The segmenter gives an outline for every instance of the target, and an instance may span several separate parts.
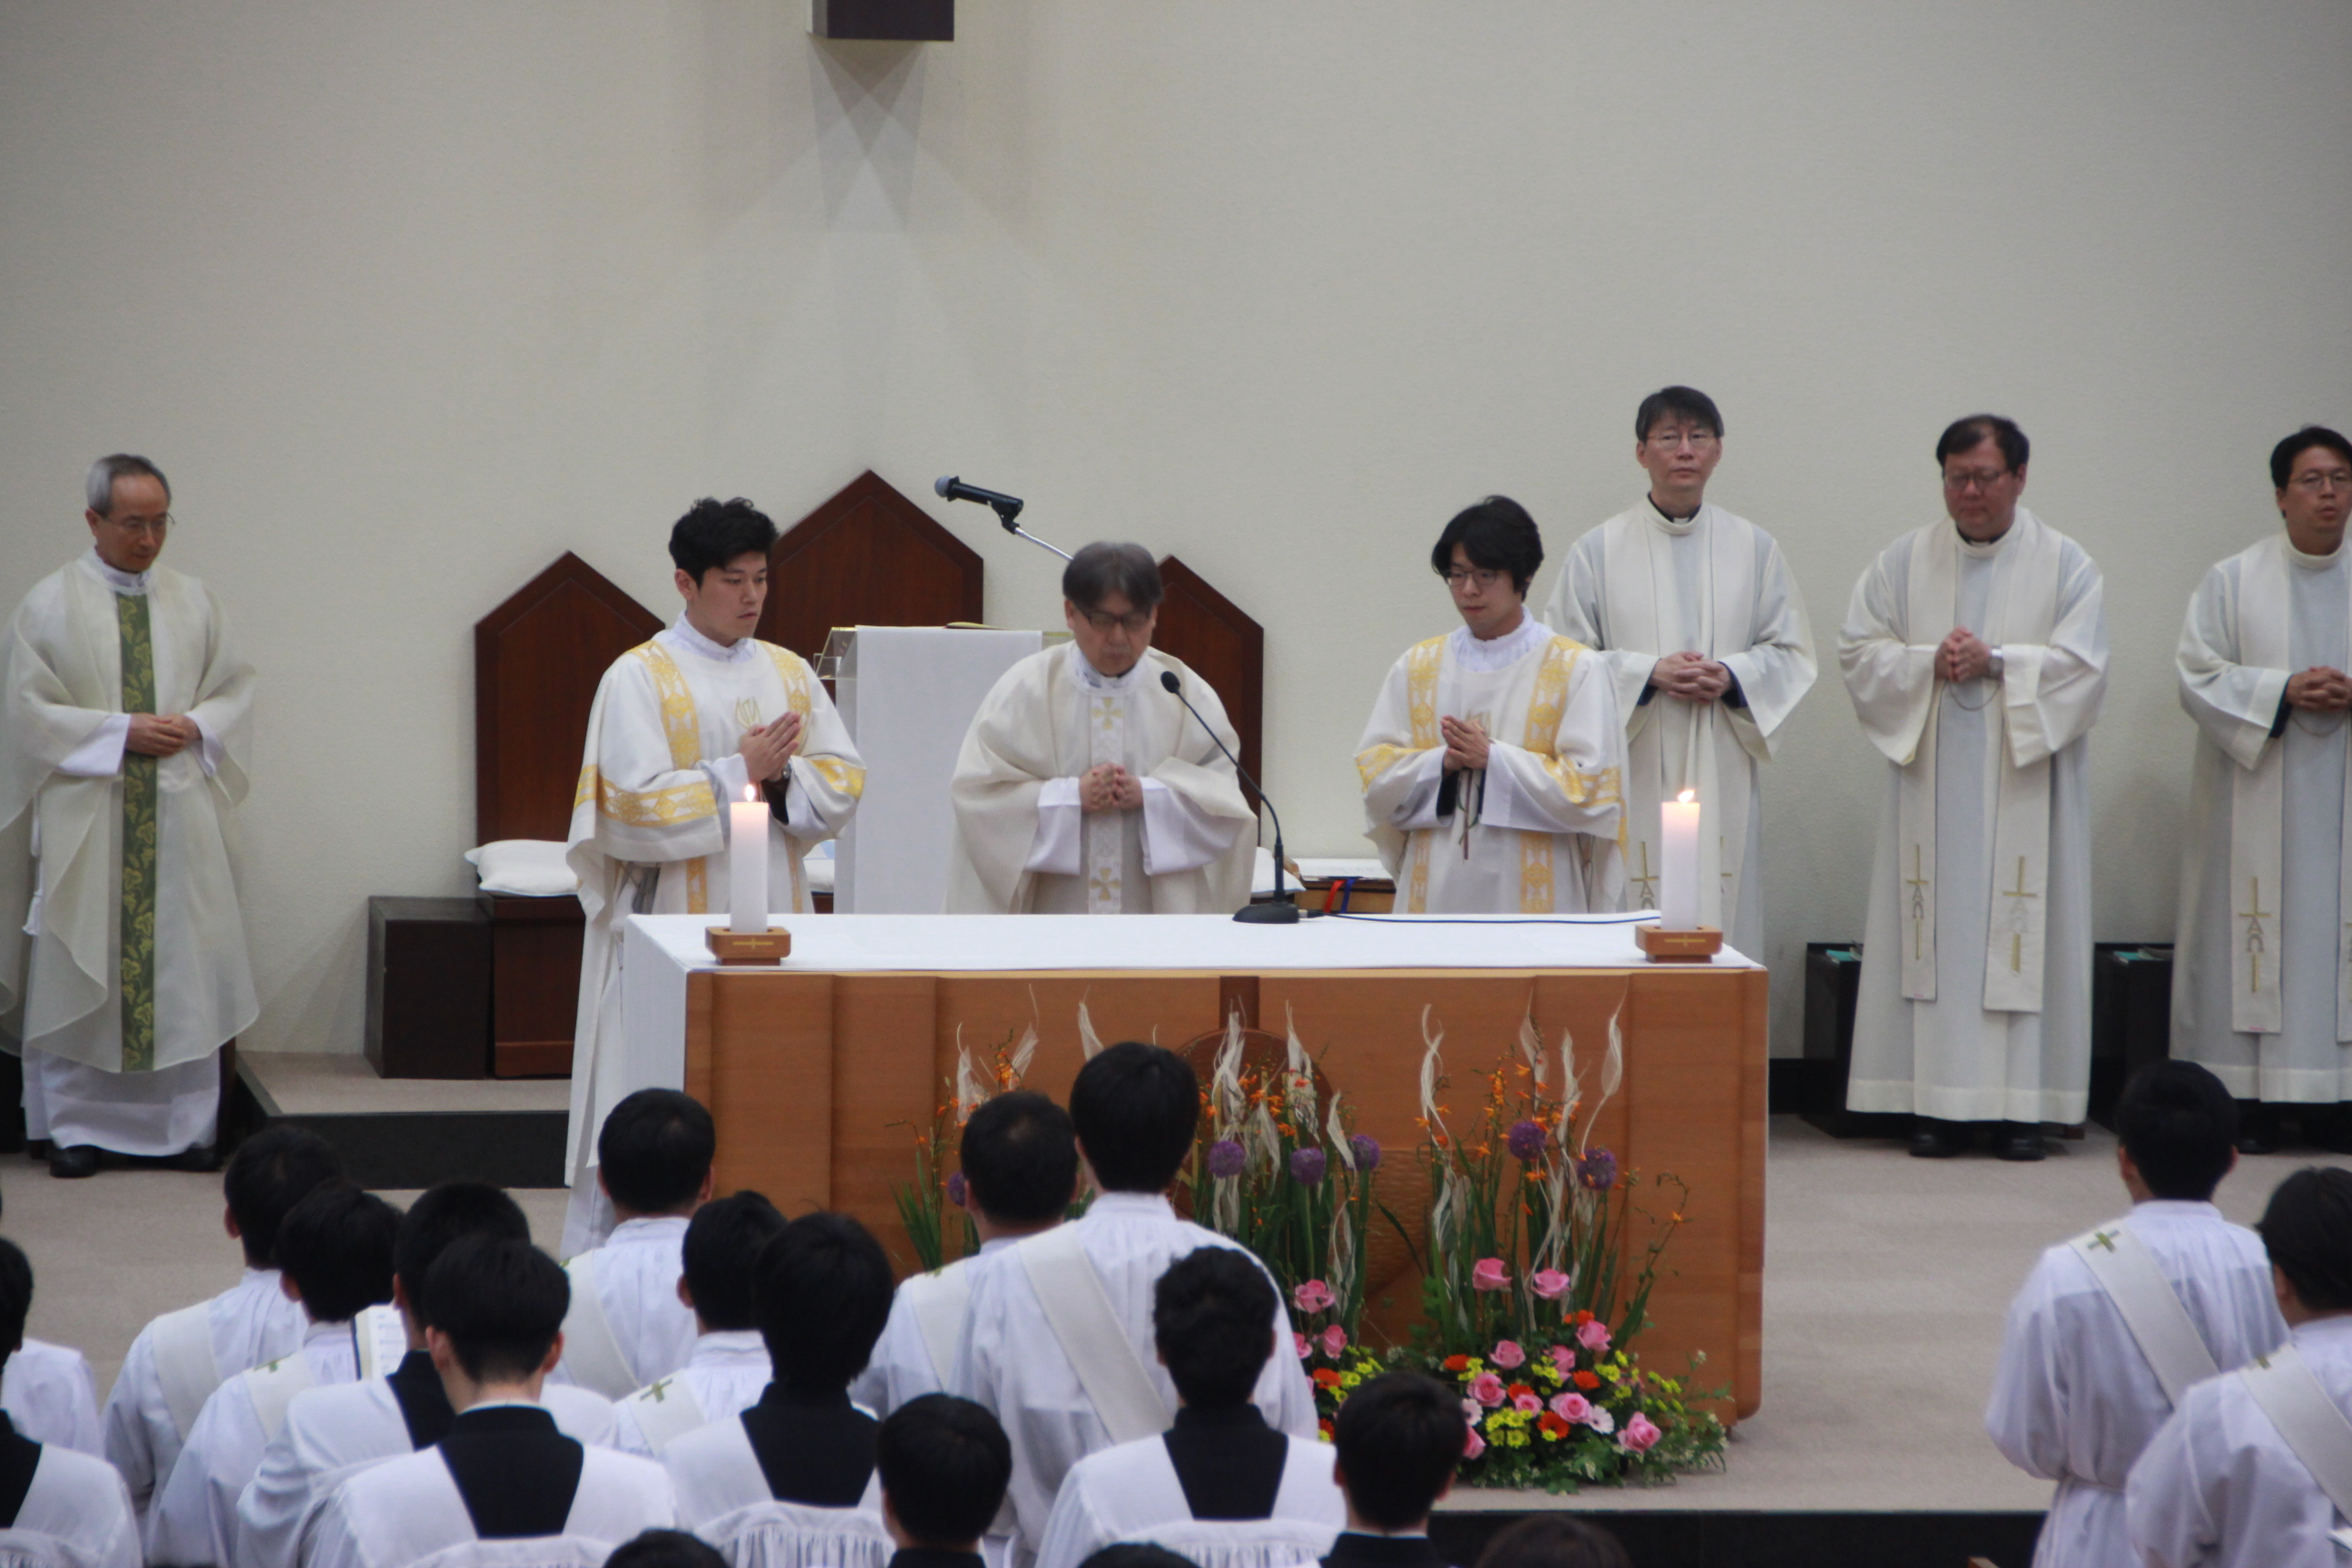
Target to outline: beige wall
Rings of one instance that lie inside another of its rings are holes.
[[[1269,626],[1268,773],[1297,852],[1360,853],[1351,747],[1384,666],[1450,613],[1422,562],[1445,516],[1490,489],[1528,502],[1558,552],[1639,493],[1628,423],[1638,395],[1669,379],[1707,387],[1731,426],[1714,497],[1780,535],[1826,640],[1868,555],[1937,510],[1930,447],[1944,421],[1983,405],[2015,414],[2038,445],[2029,502],[2102,561],[2118,668],[2095,747],[2099,935],[2168,933],[2190,738],[2166,666],[2183,601],[2205,564],[2272,526],[2263,456],[2301,421],[2352,422],[2352,13],[2337,3],[1812,5],[966,0],[953,46],[818,46],[798,0],[229,4],[16,0],[0,9],[0,597],[11,599],[79,545],[79,476],[98,451],[128,446],[167,467],[185,523],[169,559],[219,586],[264,677],[247,911],[266,1005],[255,1047],[357,1049],[366,895],[461,891],[472,825],[471,623],[565,547],[666,610],[665,527],[695,495],[747,493],[787,522],[869,465],[910,493],[947,469],[1025,494],[1048,537],[1132,536],[1184,556]],[[1769,777],[1768,917],[1776,964],[1813,939],[1858,937],[1880,772],[1828,671]],[[1056,613],[1053,564],[962,506],[940,516],[988,557],[992,619],[1036,624]],[[1797,987],[1781,985],[1780,1047],[1792,1048]]]

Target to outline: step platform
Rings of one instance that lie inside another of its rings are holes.
[[[232,1119],[236,1136],[274,1121],[315,1130],[341,1152],[353,1181],[373,1189],[417,1189],[446,1180],[474,1179],[506,1187],[562,1187],[570,1087],[569,1079],[382,1079],[361,1054],[238,1053]]]

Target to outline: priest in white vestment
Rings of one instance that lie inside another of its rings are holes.
[[[2058,1483],[2036,1545],[2035,1568],[2137,1568],[2126,1529],[2124,1488],[2133,1464],[2189,1384],[2272,1352],[2286,1338],[2261,1237],[2224,1218],[2211,1200],[2215,1187],[2235,1164],[2236,1107],[2217,1079],[2192,1062],[2149,1063],[2126,1085],[2116,1109],[2119,1172],[2134,1205],[2129,1213],[2045,1251],[2011,1305],[1987,1415],[1988,1432],[2003,1455],[2027,1473]],[[2152,1313],[2187,1321],[2194,1339],[2139,1338]]]
[[[1156,562],[1139,544],[1097,542],[1081,548],[1064,572],[1065,615],[1073,640],[1015,663],[985,697],[965,737],[952,778],[953,827],[948,912],[1117,914],[1229,912],[1249,902],[1256,816],[1242,792],[1234,761],[1240,744],[1215,691],[1182,662],[1150,647],[1163,588]],[[1172,675],[1181,694],[1164,688]]]
[[[1855,1111],[1915,1114],[1914,1155],[1948,1158],[1969,1147],[1971,1121],[2000,1121],[1993,1152],[2011,1161],[2043,1158],[2039,1124],[2084,1121],[2089,1079],[2091,962],[2087,734],[2101,710],[2108,658],[2100,572],[2082,548],[2019,505],[2031,448],[2015,423],[1989,414],[1958,420],[1937,442],[1948,519],[1904,535],[1879,555],[1855,585],[1840,638],[1840,665],[1863,729],[1889,763],[1874,860],[1847,1103]]]
[[[1624,727],[1610,668],[1591,648],[1555,632],[1525,609],[1524,597],[1543,557],[1539,531],[1518,503],[1496,495],[1451,519],[1432,552],[1432,567],[1447,584],[1463,626],[1412,647],[1391,668],[1355,755],[1370,837],[1396,883],[1399,912],[1549,913],[1616,910],[1625,892]]]
[[[1701,805],[1700,919],[1723,931],[1733,948],[1763,959],[1759,763],[1769,761],[1783,726],[1816,678],[1816,659],[1805,606],[1776,540],[1751,522],[1705,500],[1706,487],[1723,453],[1721,417],[1712,399],[1693,387],[1669,386],[1645,398],[1637,411],[1635,456],[1652,480],[1643,502],[1583,535],[1570,547],[1545,617],[1560,634],[1588,646],[1610,672],[1626,730],[1626,901],[1635,910],[1655,908],[1662,858],[1660,805],[1690,789]]]
[[[258,1016],[232,862],[229,813],[246,795],[253,672],[233,651],[219,602],[201,582],[156,564],[173,522],[166,479],[146,458],[117,453],[93,464],[86,486],[91,552],[34,585],[9,622],[5,712],[0,712],[0,1028],[23,1054],[27,1137],[52,1143],[51,1174],[69,1178],[95,1173],[100,1152],[178,1158],[191,1169],[212,1169],[219,1091],[217,1052]]]
[[[2305,1129],[2348,1148],[2335,1107],[2352,1098],[2352,944],[2346,942],[2352,795],[2347,789],[2347,746],[2352,742],[2352,563],[2342,546],[2352,494],[2352,443],[2335,431],[2311,426],[2282,441],[2271,456],[2275,498],[2284,528],[2210,568],[2191,600],[2177,658],[2181,703],[2198,724],[2190,823],[2185,840],[2171,1015],[2172,1055],[2204,1062],[2242,1100],[2254,1100],[2241,1146],[2262,1152],[2278,1145],[2273,1105],[2327,1107],[2324,1126]]]
[[[674,525],[669,546],[684,611],[676,625],[620,658],[605,673],[593,700],[567,851],[587,918],[572,1080],[566,1178],[572,1191],[562,1250],[569,1257],[596,1243],[612,1224],[593,1181],[597,1129],[614,1104],[641,1084],[625,1081],[621,1034],[620,927],[629,913],[710,913],[729,909],[730,803],[763,797],[770,807],[768,875],[771,910],[812,910],[803,860],[813,845],[841,832],[864,790],[864,765],[829,696],[801,656],[754,637],[768,590],[769,552],[778,535],[772,521],[740,499],[700,501]]]

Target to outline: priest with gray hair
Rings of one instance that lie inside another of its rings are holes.
[[[34,585],[8,623],[5,709],[0,709],[0,1031],[23,1057],[27,1135],[52,1143],[51,1174],[81,1178],[96,1172],[101,1152],[175,1159],[190,1169],[210,1168],[219,1096],[218,1051],[258,1016],[228,844],[227,816],[246,795],[253,671],[234,652],[218,600],[203,583],[156,564],[173,526],[169,482],[146,458],[117,453],[93,464],[85,484],[90,550]]]
[[[1097,542],[1079,550],[1064,573],[1065,615],[1073,640],[1026,658],[1008,670],[984,699],[964,740],[951,783],[954,825],[948,912],[1150,913],[1228,911],[1249,900],[1255,819],[1226,752],[1240,747],[1216,691],[1181,661],[1150,647],[1163,589],[1157,563],[1139,544]],[[1163,686],[1171,675],[1201,720]]]

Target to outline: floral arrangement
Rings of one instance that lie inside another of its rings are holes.
[[[958,1068],[953,1081],[942,1085],[943,1098],[936,1107],[929,1129],[915,1129],[916,1180],[895,1187],[892,1196],[922,1271],[935,1271],[951,1260],[945,1250],[951,1228],[959,1238],[958,1258],[976,1254],[980,1243],[965,1206],[964,1179],[961,1171],[949,1169],[950,1159],[971,1114],[991,1097],[1020,1088],[1039,1043],[1034,1022],[995,1045],[985,1078],[976,1069],[970,1050],[959,1041]]]

